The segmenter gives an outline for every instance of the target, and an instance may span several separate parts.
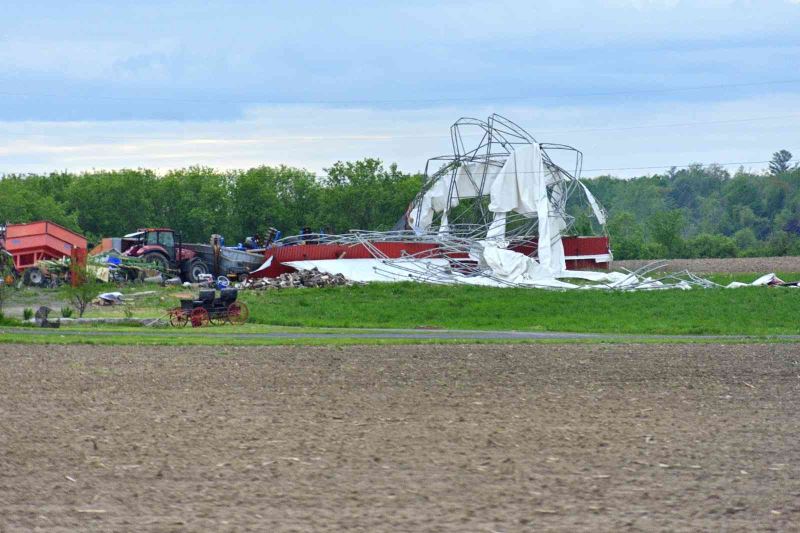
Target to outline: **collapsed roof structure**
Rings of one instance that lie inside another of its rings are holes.
[[[250,277],[274,277],[297,270],[315,270],[356,282],[387,281],[413,281],[442,284],[462,284],[501,287],[529,287],[559,289],[655,290],[723,287],[688,271],[655,275],[664,268],[666,262],[654,262],[634,271],[607,272],[612,259],[606,227],[606,212],[580,178],[583,153],[568,145],[539,142],[519,125],[495,113],[485,120],[461,118],[450,127],[452,153],[428,159],[423,186],[392,232],[355,230],[343,235],[308,234],[284,238],[265,251],[266,262]],[[769,273],[750,284],[732,283],[726,286],[789,285]],[[580,231],[594,236],[577,236],[577,216],[581,217]],[[251,279],[250,286],[260,286]]]
[[[574,286],[556,278],[571,277],[569,268],[607,268],[611,259],[605,227],[606,216],[604,210],[579,178],[582,162],[582,152],[570,146],[538,142],[532,135],[507,118],[494,114],[484,120],[462,117],[449,128],[453,153],[428,159],[422,188],[395,229],[389,232],[354,231],[343,235],[306,235],[287,237],[266,251],[267,262],[253,276],[273,277],[295,269],[317,269],[333,274],[342,274],[354,281],[415,281],[503,286],[533,286],[566,288]],[[580,212],[585,219],[591,218],[596,237],[579,237],[571,234],[575,217]]]
[[[580,179],[583,154],[576,148],[562,144],[540,143],[524,129],[507,118],[494,114],[485,121],[472,118],[461,118],[451,126],[450,131],[453,153],[428,159],[425,172],[426,180],[407,215],[408,225],[418,236],[432,232],[464,238],[500,242],[505,241],[512,246],[537,238],[538,262],[557,272],[566,268],[562,238],[569,233],[575,220],[570,207],[571,201],[584,200],[591,208],[591,213],[601,232],[605,234],[606,213]],[[557,164],[553,152],[572,162],[571,171]],[[466,144],[465,138],[478,137],[477,144]]]

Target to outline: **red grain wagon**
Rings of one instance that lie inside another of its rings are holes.
[[[15,269],[21,273],[36,266],[40,260],[59,259],[72,256],[74,249],[87,249],[87,238],[50,221],[38,221],[25,224],[10,224],[6,226],[4,231],[0,233],[0,248],[4,248],[12,255]],[[40,272],[38,277],[42,277]]]

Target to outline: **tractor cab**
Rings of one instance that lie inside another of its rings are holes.
[[[176,261],[176,242],[174,230],[162,229],[148,229],[143,231],[142,240],[144,247],[154,247],[164,252],[170,261]]]
[[[124,254],[134,257],[140,257],[155,253],[159,254],[167,263],[177,263],[182,260],[187,259],[174,230],[167,228],[146,228],[124,236],[123,241]]]

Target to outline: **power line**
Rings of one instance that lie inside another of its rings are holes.
[[[100,136],[86,135],[86,137],[100,141],[105,140],[144,140],[207,143],[252,143],[282,141],[316,142],[338,140],[385,141],[403,139],[411,139],[446,138],[441,134],[412,134],[404,135],[382,134],[360,134],[327,136],[311,135],[275,136],[263,138],[216,139],[212,138],[169,138],[137,135],[121,136]],[[554,134],[580,133],[602,131],[617,131],[640,130],[730,124],[774,120],[783,120],[794,117],[800,117],[800,113],[788,113],[781,115],[774,115],[736,119],[702,121],[610,127],[586,128],[563,130],[542,130],[535,133]],[[64,135],[57,133],[44,133],[40,134],[29,134],[28,137],[47,137]],[[463,137],[481,137],[481,133],[462,134]]]
[[[641,170],[680,169],[692,167],[698,165],[705,167],[714,166],[724,167],[733,166],[739,166],[761,164],[765,164],[770,163],[769,159],[764,161],[748,161],[720,163],[714,162],[697,162],[680,165],[663,165],[651,166],[629,167],[618,167],[596,168],[582,169],[581,173],[588,172],[624,171]],[[515,173],[528,175],[533,174],[540,174],[547,171],[520,171],[518,169]],[[312,173],[312,177],[321,178],[328,177],[323,174]]]
[[[726,84],[715,84],[656,89],[643,89],[619,91],[562,93],[538,95],[529,94],[521,95],[484,96],[464,97],[447,97],[420,99],[409,98],[401,99],[344,99],[338,100],[308,99],[260,100],[256,97],[239,99],[197,98],[178,98],[155,96],[82,95],[54,93],[36,93],[9,91],[0,91],[0,96],[10,96],[28,98],[55,98],[124,101],[138,101],[233,104],[284,105],[343,105],[366,104],[408,104],[483,101],[487,102],[502,101],[614,96],[625,96],[641,94],[659,94],[692,91],[795,84],[800,83],[799,79]]]
[[[767,160],[765,161],[755,161],[733,162],[724,163],[708,162],[697,162],[681,165],[664,165],[652,166],[630,167],[618,167],[596,168],[581,169],[581,173],[588,172],[617,171],[643,170],[676,169],[688,168],[699,165],[703,167],[716,166],[722,167],[731,166],[739,166],[771,163]],[[545,173],[548,171],[524,171],[516,170],[515,174],[526,174],[524,175]],[[319,175],[314,174],[315,177],[324,177]]]

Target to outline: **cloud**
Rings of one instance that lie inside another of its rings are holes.
[[[728,101],[710,106],[705,103],[675,103],[657,106],[572,106],[550,107],[514,104],[449,106],[418,110],[345,109],[315,106],[260,106],[249,109],[243,118],[233,121],[153,122],[0,122],[0,172],[71,170],[76,171],[98,168],[144,167],[165,170],[192,165],[205,165],[220,168],[244,168],[263,164],[299,166],[318,172],[338,161],[377,156],[388,163],[397,162],[404,171],[421,171],[429,157],[450,153],[449,125],[462,115],[484,118],[495,110],[519,123],[541,141],[571,144],[584,152],[587,176],[607,173],[624,176],[658,172],[637,167],[683,165],[695,162],[724,163],[768,160],[772,152],[784,148],[800,153],[800,146],[787,145],[798,117],[790,112],[800,108],[800,96],[790,93]]]
[[[798,107],[797,84],[763,84],[795,78],[800,28],[796,23],[797,6],[784,0],[713,0],[698,2],[627,0],[459,1],[353,2],[344,10],[340,3],[308,1],[301,10],[291,2],[139,2],[7,2],[0,4],[0,18],[11,21],[0,35],[0,172],[149,166],[164,169],[196,164],[230,167],[285,163],[320,170],[337,160],[377,156],[409,170],[421,170],[427,157],[448,151],[447,127],[459,116],[502,112],[548,140],[574,144],[586,152],[587,168],[643,166],[698,161],[761,160],[797,135],[778,120],[637,129],[638,125],[728,121],[753,116],[774,116]]]

